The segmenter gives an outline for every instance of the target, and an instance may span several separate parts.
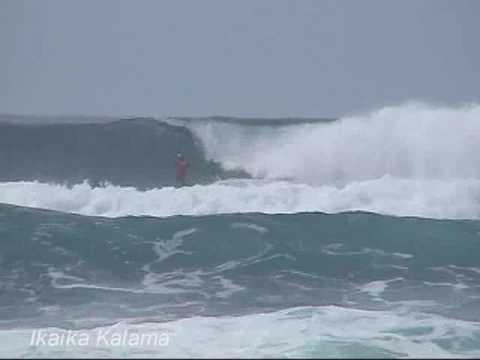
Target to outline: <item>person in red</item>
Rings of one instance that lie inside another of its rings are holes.
[[[177,186],[183,186],[186,184],[185,182],[187,166],[187,162],[186,161],[183,157],[181,153],[177,153],[176,168],[176,178]]]

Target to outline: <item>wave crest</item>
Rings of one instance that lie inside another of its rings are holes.
[[[229,213],[249,213],[256,212],[273,214],[279,213],[318,212],[333,213],[358,210],[394,215],[404,216],[408,215],[435,218],[456,218],[475,219],[480,217],[480,179],[459,179],[454,181],[401,179],[385,176],[379,179],[352,182],[343,187],[331,186],[317,186],[281,181],[230,180],[208,185],[199,185],[181,188],[167,187],[142,191],[133,188],[108,185],[101,187],[92,187],[87,183],[79,184],[72,187],[35,182],[0,183],[0,202],[23,206],[35,207],[80,214],[113,217],[132,215],[138,216],[145,215],[164,217],[178,215],[199,215]]]

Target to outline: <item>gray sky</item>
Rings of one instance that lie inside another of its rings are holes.
[[[146,1],[89,0],[62,1],[44,0],[40,1],[0,0],[0,112],[36,114],[157,115],[315,116],[333,116],[416,100],[445,104],[480,101],[480,1],[445,0],[351,1],[258,0]]]

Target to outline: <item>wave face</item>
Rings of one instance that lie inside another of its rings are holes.
[[[387,175],[398,178],[443,180],[480,178],[480,165],[475,156],[480,150],[480,106],[476,104],[457,108],[445,108],[411,103],[401,106],[384,108],[362,116],[345,117],[337,120],[319,119],[241,119],[217,117],[205,118],[129,119],[107,122],[70,124],[64,123],[37,125],[29,124],[3,123],[0,128],[0,181],[32,180],[80,183],[87,179],[95,184],[104,181],[117,185],[154,188],[174,184],[173,163],[177,152],[182,151],[191,162],[191,183],[209,183],[234,176],[261,178],[273,180],[284,179],[293,180],[311,185],[345,185],[352,182],[377,179]]]
[[[177,152],[182,152],[192,164],[189,173],[189,181],[193,183],[209,183],[227,175],[219,165],[205,159],[202,147],[187,128],[169,125],[152,119],[140,118],[96,123],[47,123],[39,125],[24,123],[0,123],[0,181],[38,181],[52,183],[76,184],[86,181],[96,186],[104,182],[143,189],[175,184],[175,160]]]

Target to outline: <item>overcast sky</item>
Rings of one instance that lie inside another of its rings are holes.
[[[0,112],[38,114],[153,115],[320,116],[335,116],[415,100],[446,104],[458,104],[480,100],[480,1],[445,0],[423,1],[345,1],[219,0],[185,1],[107,0],[43,1],[0,0]]]

